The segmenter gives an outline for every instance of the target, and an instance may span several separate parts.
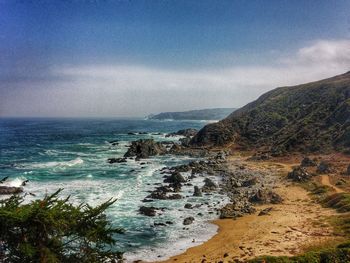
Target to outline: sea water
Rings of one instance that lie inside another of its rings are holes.
[[[107,211],[108,217],[113,224],[124,229],[126,234],[116,236],[117,242],[115,249],[125,252],[125,256],[129,262],[139,259],[151,261],[165,259],[173,255],[180,253],[189,247],[200,244],[208,239],[216,233],[217,227],[207,222],[217,216],[213,207],[227,202],[227,198],[217,193],[209,196],[193,197],[193,186],[184,186],[181,193],[185,198],[178,200],[157,200],[148,204],[141,201],[163,180],[164,174],[160,174],[160,169],[167,166],[173,166],[189,162],[193,160],[189,157],[169,155],[152,157],[138,162],[129,159],[127,163],[108,164],[107,158],[122,157],[131,141],[144,138],[152,138],[158,141],[177,140],[181,137],[164,137],[167,133],[186,128],[194,128],[199,129],[207,123],[200,121],[166,121],[130,119],[24,119],[15,118],[11,119],[0,119],[0,179],[9,176],[5,184],[11,186],[20,186],[24,180],[30,180],[23,190],[36,195],[33,197],[29,195],[25,198],[40,198],[62,188],[61,197],[70,195],[72,201],[77,203],[84,202],[94,206],[113,198],[119,199]],[[148,217],[138,213],[139,207],[144,205],[166,208],[161,214],[154,217]],[[182,223],[184,218],[192,215],[195,219],[193,224],[185,227]],[[197,177],[190,182],[201,187],[203,184],[203,177]],[[206,204],[193,209],[184,209],[185,203],[198,204]],[[174,224],[154,227],[154,223],[164,223],[169,220]],[[116,140],[119,144],[113,146],[110,142]],[[214,176],[213,180],[220,180]],[[131,132],[136,134],[127,134]]]

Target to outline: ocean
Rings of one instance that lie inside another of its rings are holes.
[[[216,233],[217,227],[207,222],[217,217],[213,207],[218,203],[222,204],[228,201],[226,197],[217,193],[200,197],[192,197],[193,186],[184,186],[181,193],[185,198],[178,200],[158,200],[151,203],[141,202],[163,179],[160,169],[167,166],[173,166],[190,162],[193,158],[182,156],[167,155],[154,157],[137,162],[133,160],[123,163],[108,164],[107,158],[122,157],[131,141],[143,138],[153,138],[158,141],[177,140],[181,137],[164,137],[167,133],[187,128],[194,128],[199,129],[205,125],[205,121],[167,121],[132,119],[82,119],[4,118],[0,120],[0,178],[10,176],[5,185],[18,186],[25,180],[30,180],[24,190],[37,196],[27,196],[28,202],[32,198],[40,198],[63,187],[62,198],[71,194],[71,200],[76,203],[85,202],[92,206],[97,205],[111,198],[119,199],[107,212],[108,217],[113,224],[124,229],[126,234],[116,236],[117,244],[115,249],[125,252],[126,259],[131,262],[138,259],[151,261],[165,259],[172,255],[179,254],[187,248],[201,243],[207,240]],[[165,208],[161,215],[154,217],[148,217],[138,213],[139,207],[143,205],[161,207]],[[192,209],[184,209],[185,203],[198,204],[205,203],[210,206],[203,206]],[[194,223],[185,227],[182,223],[183,219],[189,216],[195,217]],[[203,178],[199,177],[190,182],[194,185],[203,186]],[[154,226],[155,223],[163,223],[170,220],[173,224],[165,226]],[[109,142],[117,140],[119,145],[113,145]],[[131,132],[136,134],[127,134]]]

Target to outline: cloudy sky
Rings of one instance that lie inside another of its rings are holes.
[[[173,111],[217,107],[240,107],[267,91],[279,86],[293,85],[333,76],[350,70],[350,0],[326,1],[246,1],[150,0],[146,1],[126,0],[113,0],[30,1],[0,0],[0,116],[111,117],[142,116],[163,111]]]

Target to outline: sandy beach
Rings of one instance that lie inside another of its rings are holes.
[[[162,263],[179,262],[244,262],[252,258],[263,255],[277,255],[291,256],[299,254],[309,248],[325,245],[328,242],[339,241],[342,239],[334,233],[332,228],[327,222],[327,218],[337,214],[334,210],[324,208],[313,200],[307,191],[301,187],[285,181],[276,187],[275,191],[283,197],[284,201],[282,204],[257,206],[257,212],[253,214],[244,216],[237,219],[219,219],[211,222],[219,226],[218,233],[209,240],[201,245],[190,248],[182,254],[170,258]],[[267,215],[259,215],[260,211],[267,208],[273,208]],[[319,176],[315,179],[321,182],[329,182],[329,178]],[[289,170],[290,165],[279,165],[281,172]],[[265,168],[272,166],[269,163]],[[339,190],[335,187],[335,193]],[[260,167],[265,167],[259,163]]]

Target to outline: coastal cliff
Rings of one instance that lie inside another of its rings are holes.
[[[319,152],[334,150],[349,151],[350,143],[350,72],[326,79],[301,85],[277,88],[262,95],[258,99],[235,111],[226,118],[216,123],[205,125],[191,141],[192,146],[223,146],[232,144],[245,149],[261,149],[270,152],[274,155],[281,155],[285,153],[294,151],[307,152]]]

